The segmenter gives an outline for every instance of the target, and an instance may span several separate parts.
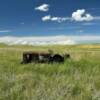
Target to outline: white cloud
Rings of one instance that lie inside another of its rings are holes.
[[[42,12],[47,12],[49,9],[49,5],[47,4],[43,4],[35,8],[35,10],[44,11]]]
[[[86,35],[81,36],[83,35],[79,36],[78,35],[76,36],[68,36],[64,35],[66,36],[58,35],[60,36],[48,36],[40,37],[42,36],[36,37],[14,37],[8,36],[0,37],[0,43],[4,43],[10,45],[70,45],[77,44],[86,43],[84,44],[89,43],[100,43],[100,36],[92,35],[88,35],[84,36]]]
[[[0,33],[6,33],[11,32],[11,30],[0,30]]]
[[[70,21],[83,22],[89,22],[95,20],[100,20],[100,16],[93,16],[90,14],[85,12],[87,11],[84,9],[80,9],[76,10],[75,12],[73,12],[71,17],[67,17],[66,15],[66,17],[62,17],[54,16],[49,15],[42,17],[42,21],[51,21],[60,22],[58,23],[64,22],[69,20]]]
[[[85,9],[80,9],[72,13],[72,20],[81,22],[82,21],[91,21],[95,18],[91,15],[92,14],[86,13]]]
[[[42,21],[46,21],[51,20],[51,16],[49,15],[42,17]]]
[[[0,43],[4,43],[10,45],[20,45],[18,44],[23,45],[71,45],[75,44],[74,40],[70,40],[72,39],[65,37],[67,36],[48,36],[40,37],[42,36],[36,37],[15,37],[7,36],[9,37],[3,36],[5,37],[0,37]]]
[[[42,17],[42,21],[52,21],[59,22],[60,23],[70,19],[71,18],[65,17],[52,17],[51,15],[47,15],[47,16]]]

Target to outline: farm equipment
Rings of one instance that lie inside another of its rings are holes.
[[[51,63],[55,62],[62,63],[64,62],[65,58],[69,58],[70,56],[71,55],[67,54],[63,56],[59,54],[55,54],[42,52],[24,52],[23,55],[23,59],[22,63],[33,63],[31,62],[40,63],[47,63],[45,62],[50,63]]]

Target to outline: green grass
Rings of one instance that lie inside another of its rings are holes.
[[[0,100],[100,100],[100,45],[91,45],[85,46],[87,45],[67,46],[32,46],[11,46],[3,45],[4,44],[0,45]],[[63,64],[56,64],[58,63],[50,64],[34,64],[36,63],[28,64],[20,64],[22,57],[22,53],[25,51],[48,51],[46,50],[51,49],[56,53],[61,53],[59,54],[69,53],[71,56],[71,58],[66,60]]]

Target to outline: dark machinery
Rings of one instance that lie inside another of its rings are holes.
[[[64,56],[63,56],[59,54],[46,53],[42,52],[24,52],[23,55],[23,59],[22,63],[33,63],[31,62],[40,63],[47,63],[45,62],[50,63],[56,62],[60,63],[64,62],[65,58],[69,58],[70,56],[71,55],[67,54]]]

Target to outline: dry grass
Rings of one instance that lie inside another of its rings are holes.
[[[0,100],[100,100],[100,50],[99,45],[96,46],[91,44],[92,48],[86,45],[70,46],[49,46],[39,47],[33,46],[35,47],[29,46],[7,46],[1,45],[0,48]],[[48,51],[46,50],[50,49],[54,50],[54,52],[62,54],[66,53],[70,53],[71,57],[71,59],[66,60],[64,64],[56,64],[58,63],[50,64],[39,64],[31,63],[33,64],[22,65],[20,64],[21,60],[21,56],[24,50],[25,51]]]

